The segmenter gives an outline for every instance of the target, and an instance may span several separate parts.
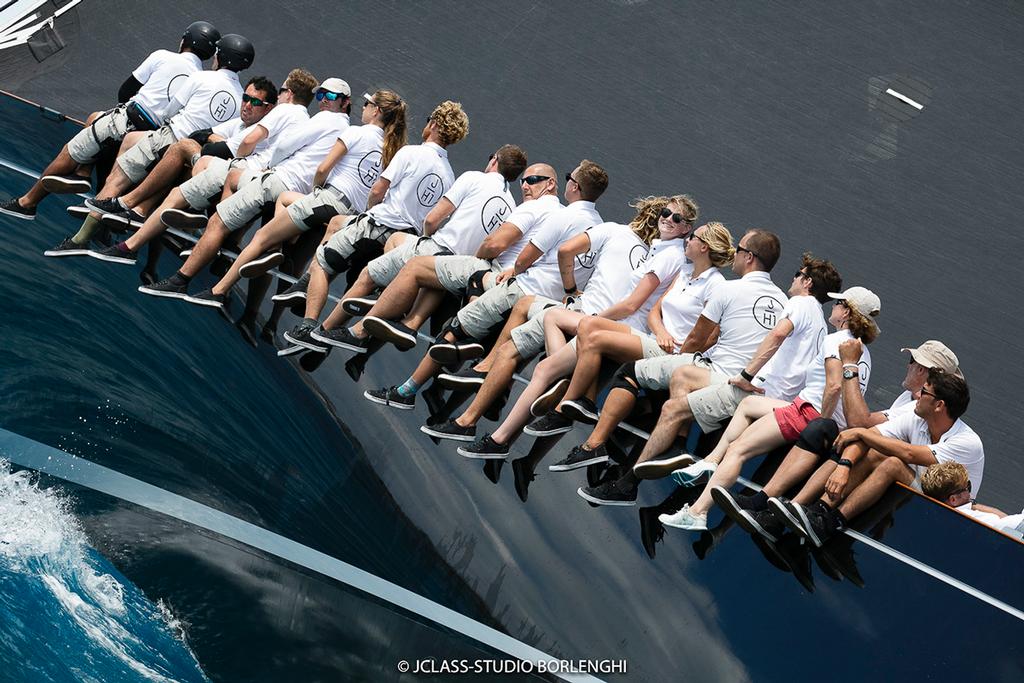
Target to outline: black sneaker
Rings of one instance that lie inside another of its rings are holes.
[[[412,410],[415,406],[415,395],[405,396],[400,395],[396,386],[391,387],[364,391],[364,397],[373,402],[390,407],[405,410]]]
[[[68,237],[56,246],[43,252],[43,256],[52,257],[85,256],[89,254],[88,243],[84,244],[79,244],[73,241],[72,237]]]
[[[69,194],[89,192],[92,188],[92,186],[89,178],[75,175],[62,175],[53,174],[41,176],[41,185],[48,193],[55,194]]]
[[[656,479],[671,475],[675,470],[693,463],[694,459],[692,455],[684,452],[673,454],[663,454],[645,461],[636,463],[633,468],[633,473],[638,477],[644,479]]]
[[[548,436],[562,434],[571,431],[573,424],[571,420],[556,411],[550,411],[544,416],[536,420],[524,428],[524,433],[534,436]]]
[[[561,401],[569,386],[570,382],[569,378],[563,378],[558,380],[554,383],[531,404],[531,414],[537,417],[542,417],[556,408]]]
[[[310,278],[308,272],[301,277],[287,289],[283,292],[272,296],[272,301],[278,302],[301,301],[305,301],[306,297],[306,292]]]
[[[484,355],[485,349],[481,343],[470,340],[465,340],[457,343],[445,342],[436,343],[429,348],[428,353],[433,360],[441,365],[448,366],[456,365],[464,361],[478,358]]]
[[[36,215],[36,207],[28,208],[22,207],[19,203],[17,198],[13,198],[0,203],[0,213],[25,220],[33,220]]]
[[[563,415],[575,421],[593,425],[597,423],[599,415],[597,406],[592,400],[586,397],[579,397],[579,398],[563,401],[561,405],[561,411]]]
[[[227,295],[223,294],[214,294],[211,289],[206,289],[194,295],[189,295],[185,297],[186,301],[194,304],[224,310],[227,302]]]
[[[137,258],[137,254],[127,249],[121,249],[120,243],[100,250],[90,250],[87,254],[91,257],[106,262],[130,265],[135,265]]]
[[[321,327],[312,331],[310,335],[313,340],[327,345],[345,349],[359,353],[365,354],[367,352],[368,338],[360,338],[355,336],[347,327],[342,327],[326,330]]]
[[[111,231],[118,233],[123,233],[132,228],[140,227],[145,221],[145,217],[133,210],[129,209],[121,213],[115,214],[111,213],[102,215],[100,219],[101,224]]]
[[[148,295],[160,297],[180,299],[184,300],[188,295],[188,283],[177,283],[168,278],[151,285],[143,285],[138,287],[138,291]]]
[[[83,219],[91,213],[90,209],[84,203],[79,205],[71,205],[66,207],[66,211],[70,216]]]
[[[450,419],[442,423],[434,425],[424,425],[420,427],[420,431],[433,437],[441,439],[470,442],[475,441],[476,428],[473,426],[466,427],[459,425],[454,419]]]
[[[368,297],[350,297],[342,300],[341,304],[344,311],[349,314],[355,316],[363,316],[367,314],[375,304],[377,299]]]
[[[437,380],[438,384],[448,389],[466,391],[477,391],[483,384],[488,373],[478,371],[471,368],[467,368],[454,373],[443,373],[438,376]]]
[[[490,434],[485,434],[483,437],[467,445],[458,447],[457,452],[462,456],[473,459],[502,459],[506,458],[510,450],[510,444],[500,444],[495,441]]]
[[[169,208],[161,212],[160,218],[162,223],[167,227],[189,232],[200,229],[206,226],[208,222],[208,218],[205,213],[198,212],[190,209],[185,209]]]
[[[789,500],[774,497],[769,499],[769,507],[785,524],[814,545],[819,548],[838,530],[838,526],[830,510],[819,501],[806,507]]]
[[[610,481],[596,486],[580,487],[577,491],[578,495],[589,502],[598,505],[623,506],[630,506],[635,505],[638,491],[636,485],[621,487],[617,481]]]
[[[815,558],[823,570],[830,570],[830,573],[840,575],[859,588],[863,588],[865,583],[856,564],[855,555],[853,548],[854,539],[847,535],[839,535],[832,538],[815,554]]]
[[[239,275],[243,278],[256,278],[262,276],[281,265],[285,259],[284,254],[280,251],[274,251],[263,255],[246,263],[239,268]]]
[[[410,328],[398,322],[388,320],[374,316],[368,316],[363,319],[363,328],[365,332],[376,338],[392,344],[402,351],[407,351],[415,347],[417,342],[417,333]]]
[[[327,346],[312,339],[311,333],[319,327],[318,321],[311,318],[306,318],[291,330],[286,332],[282,335],[285,340],[294,345],[313,351],[324,352],[327,350]]]
[[[591,465],[608,462],[609,458],[606,446],[602,444],[593,449],[585,449],[582,444],[574,447],[564,459],[548,466],[548,470],[554,472],[558,472],[569,471]]]
[[[101,198],[89,198],[85,199],[85,204],[94,211],[106,215],[118,215],[126,213],[129,210],[116,198],[99,199]]]
[[[755,512],[752,507],[748,496],[736,496],[722,486],[714,486],[711,490],[711,495],[716,505],[731,519],[746,532],[752,535],[758,535],[773,543],[777,542],[786,526],[769,511]]]

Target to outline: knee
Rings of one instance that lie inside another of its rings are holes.
[[[897,457],[888,457],[875,469],[880,475],[891,481],[901,481],[908,484],[913,478],[910,470],[904,462]]]
[[[513,312],[523,316],[527,315],[531,306],[534,303],[535,297],[531,296],[525,296],[517,301],[513,308]]]
[[[689,393],[691,384],[685,367],[677,370],[671,375],[669,386],[670,392],[674,398]]]
[[[795,446],[803,450],[810,452],[822,459],[829,457],[839,430],[837,423],[833,420],[828,418],[820,418],[810,421],[800,435]]]
[[[597,327],[597,319],[592,316],[587,316],[580,320],[577,330],[577,335],[581,343],[586,340],[584,338],[593,335]]]
[[[639,384],[636,375],[635,361],[623,364],[619,367],[615,374],[611,385],[613,389],[620,389],[630,393],[635,399],[639,394]]]
[[[328,222],[327,227],[327,237],[335,233],[340,230],[344,222],[347,217],[341,216],[335,216]]]
[[[520,357],[517,349],[515,345],[512,341],[507,341],[499,348],[498,359],[507,363],[517,363]]]

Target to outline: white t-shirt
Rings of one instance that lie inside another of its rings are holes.
[[[982,443],[977,434],[961,420],[957,419],[949,430],[940,437],[937,443],[932,443],[927,424],[924,419],[911,412],[902,414],[874,427],[883,436],[896,439],[912,445],[929,445],[937,462],[959,462],[966,468],[972,485],[972,496],[976,496],[981,487],[985,458]],[[914,485],[919,488],[919,479],[928,465],[912,465],[917,474]]]
[[[763,271],[754,271],[736,280],[727,281],[715,288],[701,315],[720,326],[718,342],[703,355],[710,357],[714,371],[731,376],[738,373],[755,353],[761,341],[779,320],[785,309],[786,296],[771,280],[769,274]]]
[[[365,211],[369,192],[381,174],[384,132],[381,127],[374,125],[349,126],[338,139],[346,145],[346,152],[330,172],[325,182],[344,194],[349,200],[354,210],[361,213]]]
[[[714,290],[726,281],[717,267],[709,268],[696,277],[692,277],[692,264],[687,263],[676,278],[661,304],[661,313],[662,323],[670,335],[682,344],[696,323]],[[644,328],[649,329],[644,320]]]
[[[421,234],[424,218],[453,183],[454,174],[449,163],[447,151],[435,143],[427,142],[419,145],[407,145],[401,148],[380,176],[391,182],[383,201],[369,209],[368,213],[377,221],[396,230],[407,230],[412,229]]]
[[[290,103],[281,103],[276,105],[259,121],[255,125],[262,127],[267,131],[267,136],[257,144],[254,150],[247,158],[246,164],[248,168],[259,170],[269,167],[274,147],[285,132],[308,122],[310,118],[306,106]],[[237,151],[236,145],[231,151]]]
[[[493,260],[500,270],[505,270],[513,266],[518,256],[539,226],[564,207],[555,195],[545,195],[537,199],[525,201],[514,209],[506,221],[516,226],[522,233],[521,238],[506,249]]]
[[[340,112],[320,111],[303,124],[289,130],[272,149],[270,161],[275,174],[290,190],[307,194],[312,191],[312,181],[319,164],[331,149],[338,138],[349,126],[349,115]]]
[[[821,410],[826,380],[825,360],[830,358],[840,360],[839,351],[840,344],[855,337],[847,330],[840,330],[826,336],[821,350],[814,361],[807,369],[805,377],[806,384],[799,393],[800,398],[811,403],[817,410]],[[862,344],[862,354],[858,363],[859,369],[859,380],[861,395],[865,393],[870,379],[872,364],[870,352],[867,346]],[[832,415],[822,417],[831,417],[838,425],[840,429],[845,429],[847,425],[842,398],[840,398]]]
[[[551,219],[546,221],[535,229],[528,240],[543,253],[526,271],[517,277],[516,282],[527,294],[541,295],[554,299],[561,299],[564,292],[557,256],[558,248],[561,244],[592,226],[603,222],[593,202],[580,200],[572,203],[551,215]],[[594,253],[588,252],[576,257],[574,272],[577,287],[584,291],[593,271]]]
[[[152,53],[132,72],[132,76],[142,84],[139,90],[130,100],[141,106],[158,124],[166,121],[168,108],[172,97],[185,82],[189,76],[202,70],[202,61],[194,53],[176,53],[166,50],[157,50]]]
[[[780,319],[789,319],[793,326],[793,330],[759,374],[764,377],[764,388],[768,396],[787,401],[793,400],[805,386],[805,377],[812,366],[819,365],[824,341],[827,334],[827,325],[820,303],[812,296],[794,296],[788,301]],[[810,401],[816,408],[820,408],[820,397],[818,403]]]
[[[500,173],[492,172],[469,171],[460,175],[444,195],[456,208],[447,222],[433,236],[433,241],[459,255],[474,255],[486,236],[502,225],[511,215],[516,205],[508,184]]]
[[[893,402],[889,409],[882,411],[887,419],[892,419],[897,416],[908,412],[912,412],[916,402],[912,394],[909,390],[905,390]]]
[[[177,139],[181,139],[198,130],[205,129],[230,120],[238,115],[243,92],[237,73],[227,69],[222,69],[215,71],[199,71],[191,74],[175,92],[169,103],[166,114],[169,126]]]

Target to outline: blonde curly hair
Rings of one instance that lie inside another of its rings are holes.
[[[641,241],[648,245],[659,236],[658,222],[662,209],[668,205],[670,198],[663,196],[649,196],[645,197],[638,197],[628,205],[636,210],[636,214],[629,226]]]
[[[455,144],[463,139],[468,134],[469,126],[469,120],[460,103],[448,100],[438,105],[429,116],[429,120],[436,124],[442,145],[446,147]]]

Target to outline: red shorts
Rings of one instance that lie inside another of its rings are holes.
[[[798,397],[793,402],[786,406],[774,409],[774,415],[783,437],[788,442],[796,442],[800,434],[810,421],[821,417],[819,411],[809,402]]]

